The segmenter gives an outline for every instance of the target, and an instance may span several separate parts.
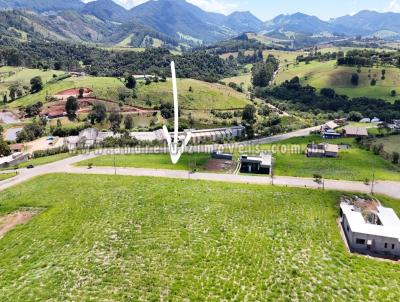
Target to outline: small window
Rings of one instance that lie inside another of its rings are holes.
[[[365,243],[365,239],[358,239],[357,237],[356,242],[356,244],[360,244],[364,245]]]
[[[386,244],[385,242],[385,248],[389,247],[388,246],[387,242]]]
[[[395,244],[392,244],[392,249],[395,249]]]

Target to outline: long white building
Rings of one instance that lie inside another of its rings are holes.
[[[400,221],[393,209],[380,206],[372,207],[372,209],[364,210],[362,208],[355,205],[344,202],[342,202],[340,206],[341,212],[341,223],[350,248],[355,251],[370,254],[379,254],[385,256],[400,257]]]

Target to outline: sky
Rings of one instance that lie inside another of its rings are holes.
[[[354,14],[361,10],[373,10],[383,12],[389,11],[396,12],[400,12],[400,0],[336,0],[332,1],[320,0],[186,0],[196,5],[207,11],[217,12],[221,13],[228,14],[234,11],[250,11],[259,18],[264,21],[270,20],[280,14],[288,14],[300,12],[316,16],[324,20],[350,14]],[[126,8],[130,8],[147,1],[145,0],[113,0]],[[92,0],[84,0],[87,2]]]

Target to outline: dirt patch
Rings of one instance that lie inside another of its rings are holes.
[[[56,93],[56,96],[75,96],[79,95],[79,89],[69,89],[67,90],[66,90]],[[91,89],[87,88],[83,88],[84,90],[83,95],[84,93],[84,96],[93,92]]]
[[[210,159],[203,165],[204,169],[208,171],[221,172],[233,172],[235,168],[236,164],[234,161],[225,160],[221,159]]]
[[[31,209],[27,210],[23,210],[6,215],[7,216],[0,217],[0,239],[8,232],[17,226],[26,223],[35,216],[40,213],[41,209]]]

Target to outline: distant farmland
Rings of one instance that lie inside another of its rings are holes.
[[[336,66],[336,61],[322,62],[313,62],[308,64],[302,63],[298,65],[288,67],[284,66],[277,76],[276,83],[279,84],[286,80],[289,80],[296,76],[298,76],[303,84],[308,84],[318,89],[325,88],[333,88],[339,94],[344,94],[350,97],[364,97],[381,98],[392,102],[398,98],[391,96],[391,91],[396,90],[400,95],[400,69],[392,67],[373,67],[375,68],[362,67],[360,73],[357,72],[357,67],[340,66]],[[353,86],[350,81],[352,73],[359,73],[359,86]],[[381,80],[381,74],[382,69],[386,70],[385,80]],[[377,83],[374,87],[370,84],[372,79],[376,79]]]

